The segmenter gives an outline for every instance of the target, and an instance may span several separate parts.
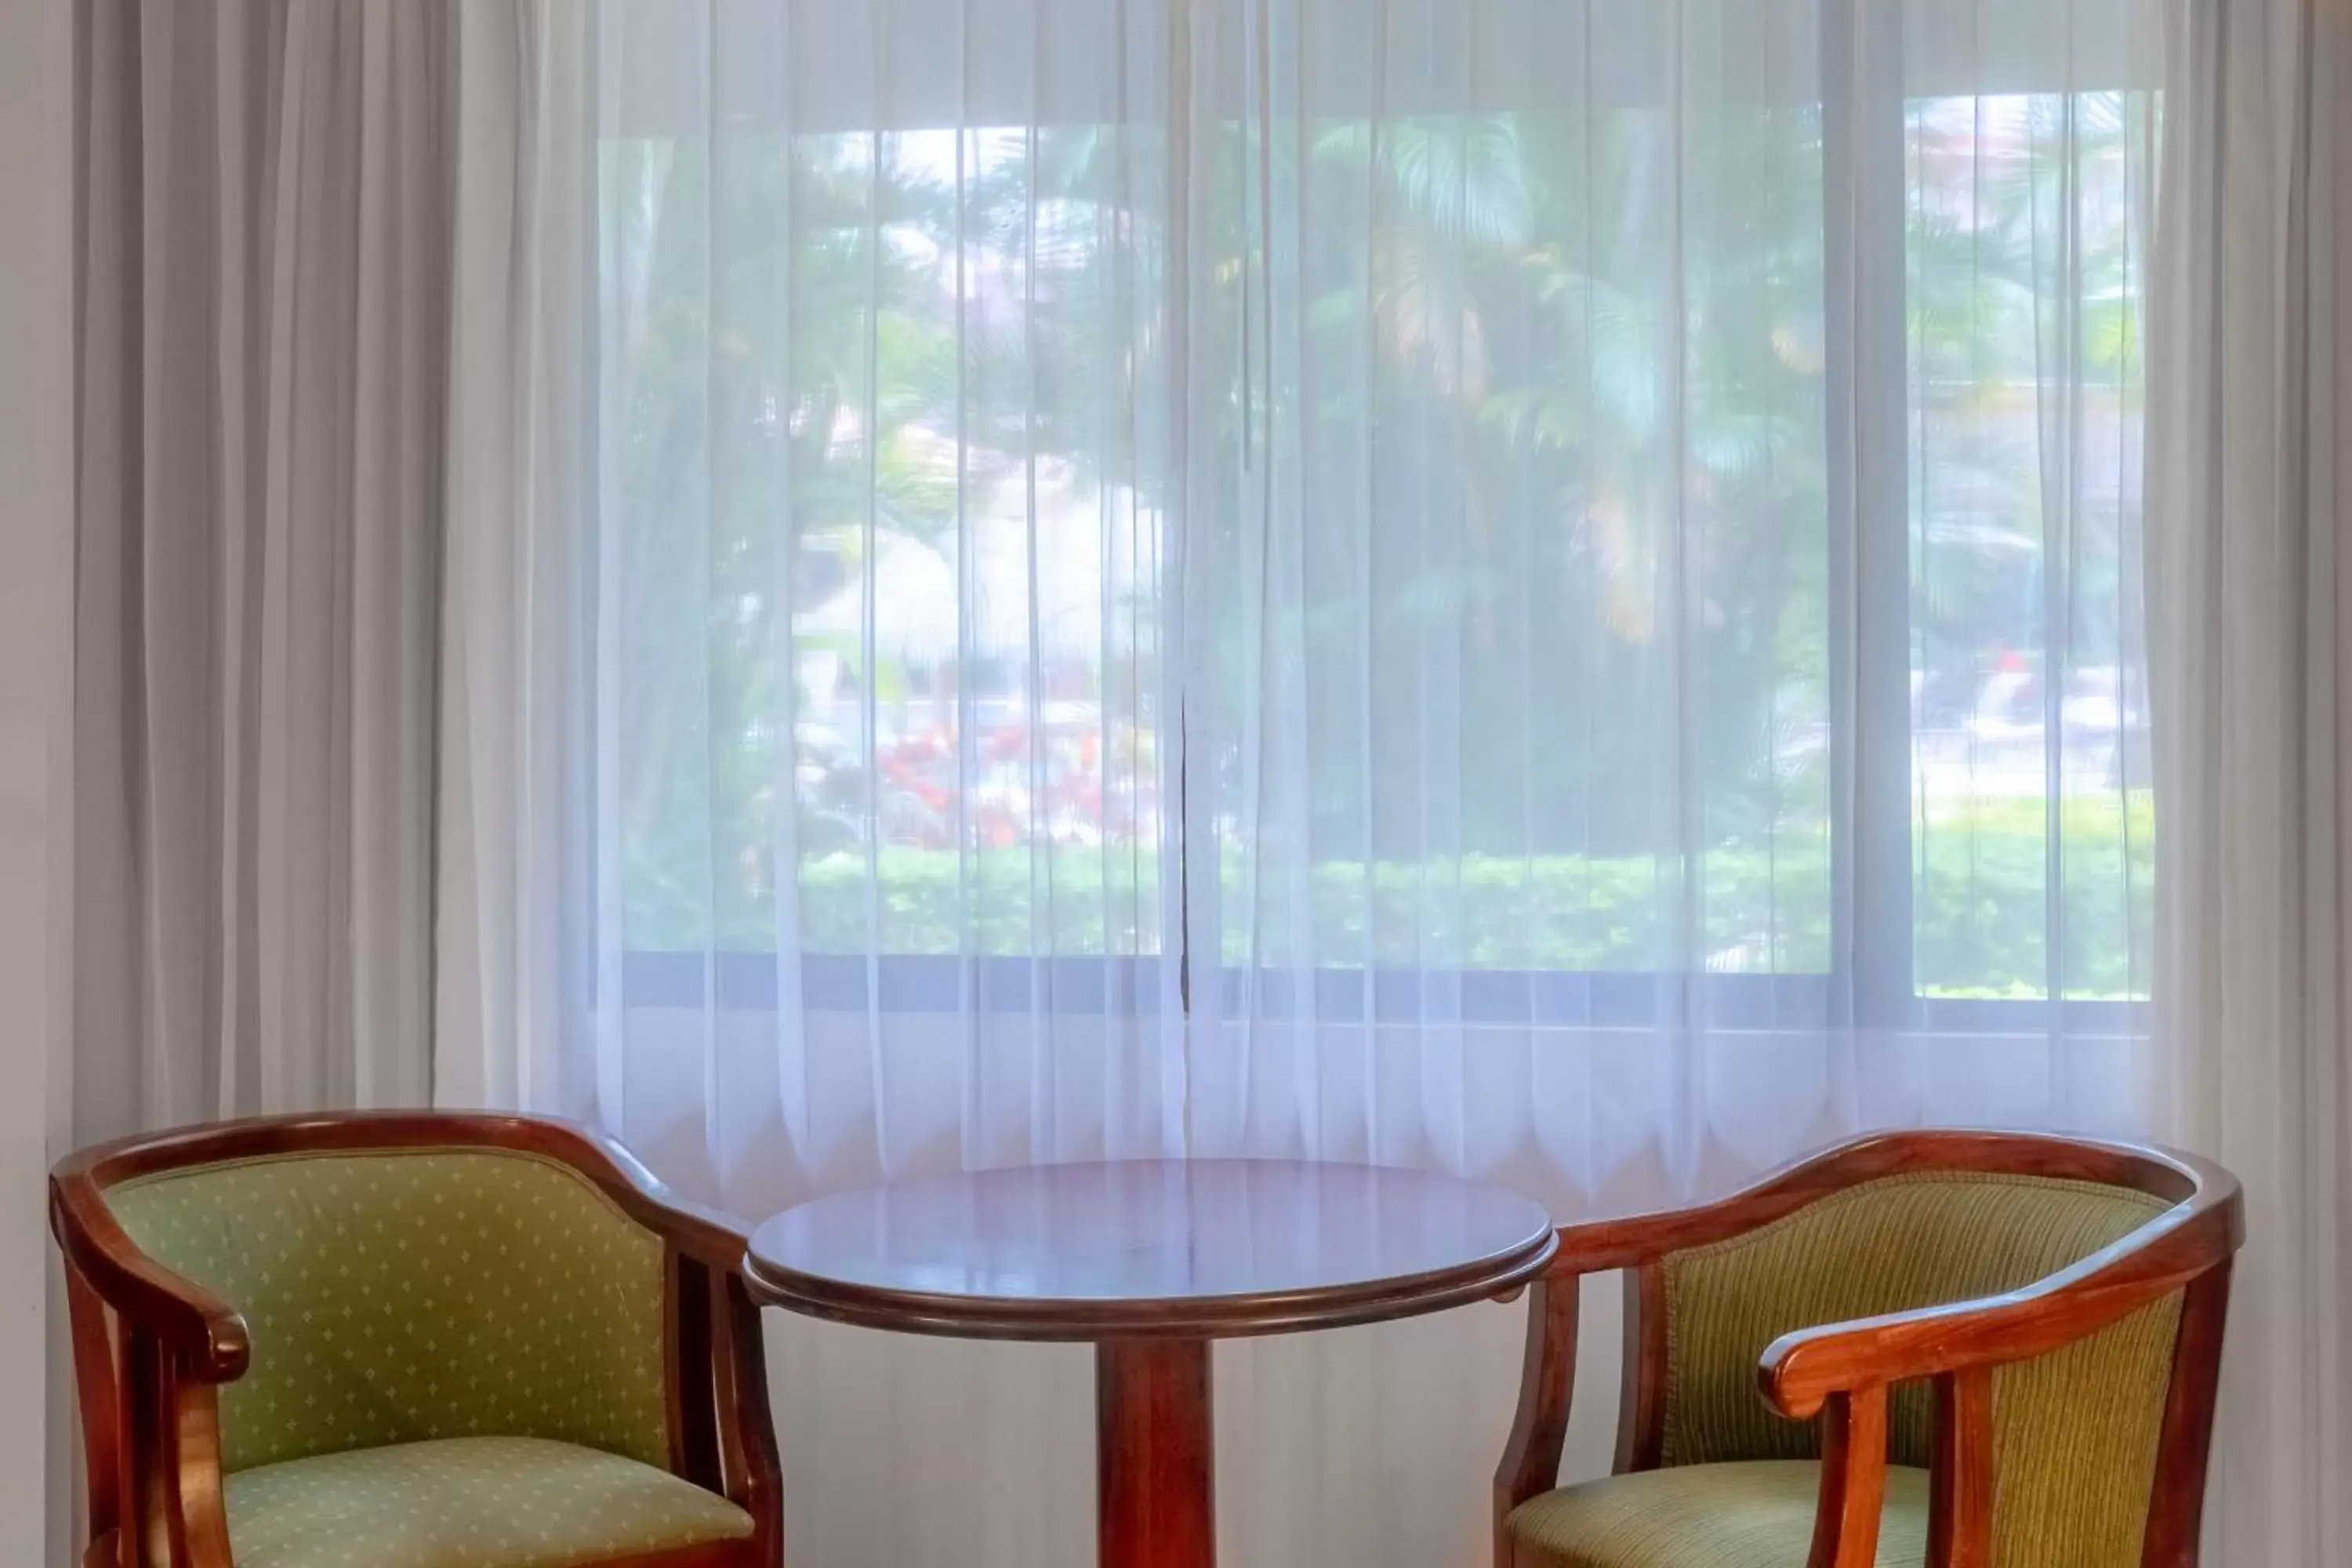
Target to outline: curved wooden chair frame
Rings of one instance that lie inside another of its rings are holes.
[[[247,1326],[236,1307],[140,1250],[115,1220],[104,1195],[110,1185],[155,1173],[267,1155],[417,1148],[508,1149],[554,1160],[589,1179],[633,1219],[663,1239],[669,1468],[680,1477],[732,1500],[754,1519],[750,1539],[616,1560],[610,1568],[782,1568],[780,1481],[758,1314],[740,1274],[748,1237],[730,1218],[677,1198],[616,1142],[570,1122],[514,1115],[388,1112],[264,1118],[183,1129],[115,1142],[69,1156],[50,1179],[50,1224],[63,1255],[89,1488],[89,1535],[82,1568],[234,1568],[224,1501],[217,1388],[244,1373],[251,1355]]]
[[[1518,1505],[1556,1487],[1570,1405],[1582,1276],[1625,1270],[1625,1350],[1616,1472],[1657,1468],[1663,1448],[1666,1337],[1664,1258],[1758,1228],[1834,1192],[1884,1176],[1925,1171],[1984,1172],[2082,1180],[2139,1190],[2172,1205],[2116,1244],[2022,1289],[1988,1298],[1794,1331],[1767,1347],[1758,1368],[1762,1397],[1783,1416],[1822,1421],[1822,1487],[1808,1568],[1872,1568],[1886,1480],[1888,1392],[1895,1384],[1931,1379],[1935,1403],[1927,1568],[1989,1568],[1992,1492],[1992,1371],[2088,1336],[2173,1291],[2184,1292],[2141,1563],[2144,1568],[2195,1568],[2232,1257],[2243,1239],[2242,1205],[2236,1178],[2211,1162],[2152,1147],[2000,1132],[1911,1131],[1866,1136],[1796,1162],[1743,1191],[1703,1206],[1562,1227],[1553,1265],[1532,1289],[1520,1401],[1494,1489],[1496,1568],[1540,1568],[1533,1555],[1517,1554],[1505,1521]]]

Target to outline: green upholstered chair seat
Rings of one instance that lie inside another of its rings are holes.
[[[1780,1460],[1703,1464],[1620,1475],[1531,1498],[1509,1515],[1508,1529],[1522,1552],[1552,1568],[1805,1568],[1815,1522],[1821,1468],[1812,1461]],[[1876,1558],[1879,1568],[1918,1568],[1924,1560],[1928,1520],[1928,1476],[1923,1468],[1891,1467]]]
[[[750,1537],[753,1525],[750,1515],[725,1499],[659,1469],[612,1453],[536,1438],[463,1437],[345,1451],[257,1467],[227,1477],[225,1497],[236,1568],[578,1568],[657,1552]]]

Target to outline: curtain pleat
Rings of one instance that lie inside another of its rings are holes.
[[[79,10],[82,251],[76,632],[77,1137],[271,1109],[420,1102],[427,1096],[435,641],[447,272],[446,7],[358,0],[321,5],[121,3]]]
[[[1173,357],[1166,325],[1170,13],[1158,4],[907,0],[865,8],[724,0],[699,7],[610,4],[594,12],[595,353],[599,401],[570,447],[595,453],[596,600],[581,610],[600,651],[589,744],[608,750],[578,826],[593,864],[594,1111],[686,1184],[757,1212],[827,1187],[928,1169],[1172,1148],[1166,1061],[1181,1058],[1175,924],[1175,673],[1164,663]]]
[[[613,657],[596,619],[610,576],[595,526],[602,456],[593,438],[595,407],[591,173],[579,157],[596,90],[587,10],[518,0],[459,6],[454,18],[458,74],[451,116],[461,149],[453,181],[451,356],[446,459],[448,546],[442,562],[435,713],[434,1100],[444,1106],[530,1108],[593,1119],[609,1070],[593,1049],[593,1021],[619,988],[619,965],[594,917],[598,891],[610,879],[591,838],[593,803],[606,793],[618,742],[601,727],[599,675]]]
[[[2137,578],[2141,316],[2155,132],[2153,29],[2139,0],[1470,5],[1416,0],[898,0],[849,8],[798,0],[515,2],[467,14],[460,193],[457,403],[443,668],[438,1059],[445,1099],[562,1108],[612,1126],[670,1180],[751,1216],[856,1183],[1026,1161],[1234,1152],[1429,1164],[1496,1177],[1579,1214],[1697,1196],[1857,1126],[1940,1121],[2136,1131],[2146,1125],[2149,783]],[[902,1345],[793,1321],[774,1331],[797,1551],[815,1561],[1083,1561],[1086,1365],[1076,1352]],[[1516,1378],[1516,1314],[1490,1311],[1219,1352],[1226,1560],[1476,1561],[1484,1481]],[[1605,1462],[1607,1369],[1595,1362],[1574,1462]],[[939,1506],[908,1510],[874,1476],[926,1474]]]
[[[2346,302],[2352,290],[2352,16],[2336,4],[2252,0],[2241,5],[2171,6],[2151,342],[2147,626],[2158,723],[2158,862],[2164,878],[2150,960],[2158,1000],[2160,1134],[2226,1162],[2244,1182],[2249,1240],[2235,1270],[2207,1522],[2206,1561],[2280,1568],[2337,1555],[2352,1530],[2352,1507],[2338,1479],[2352,1447],[2352,1253],[2347,1240],[2352,1190],[2352,1081],[2347,1079],[2347,823],[2352,791],[2341,766],[2347,727],[2347,449],[2352,449]]]
[[[2149,1119],[2144,964],[2152,890],[2137,552],[2153,7],[2121,4],[1435,5],[1430,0],[1239,0],[1200,7],[1196,187],[1218,238],[1192,246],[1192,486],[1183,513],[1190,1013],[1188,1150],[1437,1165],[1508,1182],[1570,1215],[1619,1212],[1717,1193],[1803,1149],[1870,1125],[1967,1121],[2137,1132]],[[1476,1562],[1485,1550],[1481,1484],[1514,1387],[1511,1314],[1463,1312],[1447,1321],[1221,1352],[1221,1525],[1232,1561]],[[1571,1469],[1605,1465],[1610,1373],[1584,1383]],[[1592,1340],[1613,1344],[1613,1309],[1595,1304]]]
[[[856,1183],[1022,1162],[1240,1152],[1435,1165],[1516,1184],[1570,1216],[1700,1196],[1856,1127],[1934,1121],[2173,1133],[2243,1167],[2258,1223],[2300,1240],[2249,1268],[2214,1528],[2231,1562],[2314,1561],[2344,1423],[2305,1369],[2340,1362],[2341,1073],[2332,851],[2334,380],[2344,24],[2316,0],[2169,8],[2153,0],[107,0],[79,11],[75,1135],[281,1107],[420,1102],[553,1109],[611,1127],[680,1187],[753,1216]],[[1085,1562],[1088,1369],[1080,1351],[900,1342],[793,1321],[774,1358],[796,1552],[813,1563]],[[1436,1320],[1220,1351],[1221,1534],[1231,1563],[1481,1562],[1487,1472],[1517,1378],[1517,1312],[1487,1306]],[[1614,1304],[1594,1300],[1571,1471],[1605,1464]]]

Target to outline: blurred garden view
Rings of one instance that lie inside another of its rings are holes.
[[[1328,353],[1360,337],[1375,406],[1349,408],[1271,351],[1263,395],[1290,433],[1274,468],[1306,569],[1293,617],[1272,628],[1311,708],[1295,753],[1251,762],[1242,722],[1262,655],[1217,605],[1184,608],[1197,679],[1188,786],[1174,777],[1172,471],[1161,437],[1171,279],[1147,132],[1085,126],[613,141],[603,175],[625,239],[606,260],[608,342],[620,344],[618,756],[625,942],[633,952],[1149,953],[1175,940],[1175,833],[1291,832],[1313,914],[1257,935],[1265,963],[1303,942],[1318,963],[1820,974],[1832,969],[1837,756],[1854,743],[1908,778],[1915,987],[1935,995],[2118,997],[2145,994],[2153,816],[2137,627],[2143,100],[2084,94],[1916,100],[1906,124],[1908,515],[1870,522],[1909,558],[1910,732],[1854,741],[1834,683],[1820,106],[1759,103],[1695,130],[1639,106],[1558,124],[1535,112],[1284,127],[1275,168],[1304,170],[1307,235],[1273,286]],[[1192,245],[1228,262],[1192,279],[1197,310],[1240,320],[1261,254],[1243,202],[1213,201],[1232,228]],[[1235,475],[1254,416],[1244,384],[1190,405]],[[1190,499],[1196,527],[1223,527],[1243,510],[1208,483]],[[1650,268],[1661,225],[1679,225],[1680,275]],[[1304,804],[1286,825],[1251,822],[1270,790]],[[1447,750],[1442,792],[1421,763],[1434,734]],[[1227,854],[1223,897],[1255,896]],[[1462,695],[1423,689],[1434,658]],[[2074,212],[2054,253],[2049,205]],[[1235,169],[1260,150],[1236,127]]]

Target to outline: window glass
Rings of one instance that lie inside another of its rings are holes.
[[[2118,998],[2145,996],[2151,910],[2153,812],[2137,592],[2143,377],[2139,324],[2149,200],[2147,99],[2142,94],[2045,94],[1919,99],[1909,104],[1907,233],[1915,974],[1928,995]]]

